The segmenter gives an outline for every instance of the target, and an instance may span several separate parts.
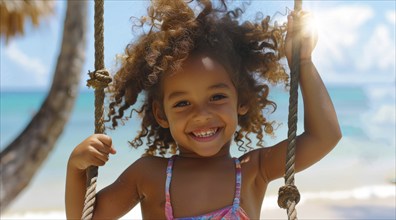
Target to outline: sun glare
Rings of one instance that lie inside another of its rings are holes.
[[[304,21],[303,26],[303,30],[305,33],[309,33],[313,34],[318,33],[321,31],[320,28],[320,22],[316,16],[311,15]]]
[[[319,32],[320,27],[319,22],[317,17],[315,17],[311,16],[311,17],[307,19],[303,25],[304,25],[304,30],[308,32],[314,33],[315,32]]]

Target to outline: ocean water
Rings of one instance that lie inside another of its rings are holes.
[[[354,196],[360,192],[367,196],[394,196],[394,185],[387,185],[395,179],[395,90],[394,85],[374,85],[370,86],[329,86],[328,90],[335,106],[343,134],[343,138],[331,153],[312,167],[296,175],[296,182],[302,192],[307,192],[307,199],[340,198]],[[44,164],[31,183],[9,208],[8,212],[63,210],[64,202],[64,190],[67,160],[74,147],[87,137],[93,133],[94,122],[93,115],[93,92],[84,90],[80,92],[70,119],[54,150]],[[41,91],[2,91],[0,107],[1,120],[0,125],[0,148],[4,149],[23,129],[40,106],[45,97],[46,93]],[[123,126],[113,131],[107,130],[108,135],[112,136],[114,145],[118,153],[110,158],[109,162],[105,167],[101,167],[99,171],[98,189],[110,184],[129,165],[143,154],[144,148],[138,149],[131,149],[127,142],[135,136],[140,126],[139,119],[133,117]],[[287,117],[288,93],[282,88],[274,88],[270,94],[270,98],[277,103],[277,110],[267,118],[277,121],[276,137],[265,136],[265,143],[269,146],[285,139],[287,131]],[[272,199],[283,180],[277,180],[268,187],[268,198],[263,205],[270,209],[276,202]],[[302,103],[300,98],[299,119],[299,134],[302,130],[303,114]],[[231,152],[235,156],[243,154],[234,147]]]

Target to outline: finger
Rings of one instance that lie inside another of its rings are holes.
[[[109,153],[114,154],[116,154],[116,151],[113,145],[112,145],[110,149]]]
[[[314,18],[311,14],[307,14],[303,19],[302,21],[304,25],[303,27],[302,36],[304,38],[315,38],[315,35],[316,37],[318,31],[317,29],[317,25]]]
[[[111,147],[108,146],[102,143],[102,142],[98,140],[91,142],[91,146],[95,148],[98,151],[105,154],[109,154],[111,151]]]
[[[286,39],[285,37],[286,45],[293,37],[294,27],[294,23],[293,16],[291,15],[288,16],[287,30]]]
[[[99,141],[101,143],[95,143],[95,145],[94,145],[96,149],[103,153],[107,154],[111,153],[109,154],[116,154],[116,151],[113,145],[111,146],[106,145]]]
[[[104,144],[110,147],[112,146],[112,138],[110,136],[103,134],[97,134],[97,136],[96,136],[98,140],[99,140]]]
[[[293,27],[294,23],[293,16],[291,15],[289,15],[288,18],[287,31],[288,35],[292,34],[293,32]]]
[[[116,154],[116,151],[113,145],[112,146],[102,145],[102,147],[100,149],[101,152],[108,154],[110,153],[111,154]]]
[[[108,153],[104,153],[99,151],[100,150],[95,149],[94,151],[93,149],[93,155],[94,157],[99,159],[104,162],[107,162],[109,160],[109,156]]]
[[[307,16],[311,16],[313,14],[311,12],[305,11],[300,11],[299,16],[303,17]]]
[[[103,134],[98,134],[98,137],[97,135],[98,140],[102,142],[105,146],[104,145],[105,149],[103,149],[103,152],[107,153],[116,154],[116,151],[112,143],[112,138],[110,136]]]
[[[307,12],[303,14],[300,16],[300,21],[304,23],[310,23],[313,19],[313,15],[311,13]]]
[[[310,12],[299,10],[301,11],[293,11],[292,13],[293,17],[300,19],[306,15],[311,13]]]
[[[109,155],[105,154],[103,154],[99,156],[96,156],[96,160],[97,159],[104,163],[104,164],[108,162],[109,160]]]
[[[102,166],[106,164],[106,162],[98,158],[94,157],[92,157],[91,161],[92,165],[97,166]]]

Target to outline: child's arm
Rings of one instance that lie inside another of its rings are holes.
[[[91,136],[79,144],[73,151],[69,159],[67,168],[66,189],[65,199],[66,207],[66,215],[68,219],[81,219],[86,189],[86,169],[90,166],[103,166],[108,160],[108,153],[115,154],[111,139],[109,136],[101,134],[96,134]],[[124,172],[118,179],[117,181],[98,193],[96,199],[95,210],[92,218],[104,219],[102,218],[116,218],[121,216],[131,209],[137,202],[138,195],[135,187],[136,181],[132,181],[136,178],[129,174],[135,172]],[[129,184],[126,188],[124,184]]]
[[[67,219],[81,219],[84,201],[84,198],[86,190],[85,183],[86,185],[86,176],[85,171],[76,169],[68,165],[67,168],[66,184],[65,197],[65,201],[66,215]]]
[[[67,167],[66,188],[65,195],[66,215],[68,219],[81,219],[86,189],[86,169],[91,166],[102,166],[109,160],[109,153],[115,154],[116,153],[112,145],[112,141],[109,136],[101,134],[94,134],[86,139],[78,145],[74,149],[70,156]]]
[[[312,165],[321,159],[335,147],[341,137],[341,133],[334,107],[325,86],[322,81],[320,76],[311,60],[311,54],[317,42],[317,37],[315,33],[305,32],[302,37],[301,54],[300,83],[304,106],[304,127],[305,131],[297,137],[296,145],[295,168],[297,172],[302,170]],[[283,176],[285,171],[285,167],[287,144],[287,139],[271,147],[260,150],[259,158],[261,166],[260,171],[267,182]],[[291,34],[293,26],[293,20],[289,15],[288,28],[288,36],[286,42],[286,52],[289,63],[291,63]]]

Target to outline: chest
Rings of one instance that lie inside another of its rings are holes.
[[[236,180],[235,170],[231,163],[231,166],[213,166],[209,167],[203,166],[193,172],[187,169],[174,169],[172,176],[172,180],[169,189],[174,216],[179,217],[197,216],[206,213],[223,208],[232,204],[235,196]]]
[[[212,164],[198,166],[193,164],[175,162],[172,171],[172,176],[169,187],[170,200],[172,207],[174,217],[183,217],[196,216],[211,212],[232,205],[235,196],[237,179],[235,164],[231,163],[216,166]],[[162,172],[158,172],[147,174],[144,187],[141,188],[144,193],[144,198],[141,203],[142,210],[144,218],[164,218],[164,213],[166,198],[166,167]],[[259,214],[261,206],[260,199],[255,199],[252,197],[262,197],[257,191],[252,189],[251,175],[247,172],[242,176],[241,195],[241,206],[248,212],[254,212]],[[256,214],[248,214],[252,217]]]

